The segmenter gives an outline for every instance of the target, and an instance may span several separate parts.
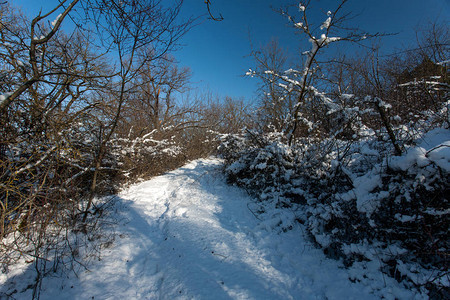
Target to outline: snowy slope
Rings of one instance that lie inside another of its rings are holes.
[[[220,171],[220,161],[211,159],[195,161],[173,172],[130,187],[119,195],[120,213],[128,220],[125,225],[117,227],[118,237],[112,246],[104,250],[101,260],[91,263],[86,270],[79,272],[77,277],[73,274],[66,278],[45,278],[42,286],[41,299],[378,299],[382,296],[389,298],[411,299],[420,296],[404,289],[391,278],[387,278],[373,268],[358,266],[351,270],[344,269],[340,262],[325,258],[321,250],[314,248],[304,235],[300,223],[291,230],[286,232],[275,230],[265,222],[260,221],[248,208],[256,205],[242,190],[227,185]],[[14,295],[15,299],[30,299],[31,291]],[[365,281],[351,280],[366,272],[370,272]],[[0,278],[0,284],[12,279],[3,274]]]

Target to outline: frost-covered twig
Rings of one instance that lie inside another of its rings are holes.
[[[16,176],[19,175],[24,172],[33,168],[37,167],[43,163],[56,148],[56,146],[51,147],[53,148],[48,149],[40,159],[36,162],[31,164],[32,163],[30,163],[13,173],[15,177]]]

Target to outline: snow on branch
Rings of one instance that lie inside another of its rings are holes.
[[[43,163],[56,148],[56,146],[51,147],[53,148],[48,149],[40,159],[36,162],[31,164],[32,163],[30,163],[18,170],[19,171],[14,172],[14,176],[20,175],[22,173],[38,166]]]

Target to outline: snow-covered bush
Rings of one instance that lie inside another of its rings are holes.
[[[331,257],[338,259],[342,258],[348,267],[356,262],[376,261],[383,271],[410,286],[418,288],[425,287],[430,291],[430,295],[444,295],[448,285],[446,258],[449,252],[447,233],[450,224],[448,220],[449,210],[450,133],[448,127],[433,130],[416,140],[416,145],[407,146],[405,153],[401,156],[392,156],[392,144],[388,141],[380,141],[377,134],[360,138],[355,142],[335,139],[319,140],[305,139],[293,146],[288,146],[280,134],[247,132],[246,134],[225,136],[219,149],[225,160],[225,171],[230,182],[243,187],[260,201],[262,207],[257,211],[264,212],[264,205],[275,205],[279,208],[295,209],[296,221],[304,223],[313,241]],[[288,220],[281,225],[283,230],[290,228]]]
[[[112,153],[117,160],[122,173],[125,177],[127,181],[134,179],[138,176],[148,176],[158,174],[173,168],[173,161],[176,161],[182,153],[182,147],[176,144],[171,135],[170,129],[162,129],[160,130],[154,130],[140,137],[132,138],[126,138],[124,137],[112,139],[110,143],[112,149]]]
[[[448,150],[449,136],[448,101],[447,90],[442,90],[440,103],[424,112],[417,112],[411,121],[393,114],[391,93],[392,85],[381,86],[373,91],[369,77],[361,75],[368,89],[359,86],[356,80],[347,84],[343,79],[334,87],[325,82],[321,91],[311,83],[319,83],[316,72],[321,67],[315,59],[321,49],[343,39],[329,35],[334,13],[330,13],[320,29],[327,31],[315,39],[311,28],[287,15],[290,21],[310,38],[313,49],[306,51],[303,70],[250,70],[247,75],[260,77],[270,84],[279,86],[276,101],[285,101],[295,95],[297,101],[285,115],[278,116],[282,125],[279,133],[270,131],[271,124],[263,124],[261,131],[226,138],[220,149],[225,159],[225,171],[230,181],[243,187],[262,202],[262,206],[276,204],[278,208],[288,208],[295,211],[295,219],[303,223],[312,240],[332,258],[342,259],[347,266],[373,261],[383,271],[411,287],[427,289],[431,297],[448,297],[449,282],[447,273],[449,248],[446,236],[449,227],[448,216],[448,166],[450,155]],[[424,146],[422,142],[428,142],[436,127],[439,142]],[[397,98],[396,106],[408,100]],[[302,20],[306,20],[305,10],[301,10]],[[350,41],[364,36],[350,36]],[[290,223],[277,221],[276,225]],[[264,212],[264,206],[257,211]]]
[[[248,190],[247,191],[263,200],[272,199],[276,199],[277,205],[286,206],[290,206],[291,201],[300,201],[301,197],[295,193],[295,187],[298,171],[297,173],[295,159],[296,155],[292,148],[288,146],[280,133],[258,134],[253,131],[248,131],[240,135],[226,135],[222,137],[222,142],[218,149],[220,156],[225,159],[226,165],[225,172],[230,183],[234,183]]]

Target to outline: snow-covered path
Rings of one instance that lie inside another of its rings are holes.
[[[89,266],[89,271],[84,271],[61,282],[61,278],[45,278],[40,299],[345,299],[379,299],[380,294],[402,295],[408,298],[414,295],[382,277],[371,279],[370,284],[358,282],[352,283],[349,279],[349,270],[344,269],[339,262],[325,258],[322,252],[311,245],[304,236],[300,224],[286,232],[278,232],[270,223],[258,220],[249,208],[253,206],[252,199],[241,190],[227,185],[224,177],[220,172],[220,162],[216,160],[198,160],[170,173],[130,187],[120,194],[121,212],[129,222],[118,228],[118,237],[112,246],[104,250],[101,261],[96,261]],[[379,292],[373,294],[374,288]]]

